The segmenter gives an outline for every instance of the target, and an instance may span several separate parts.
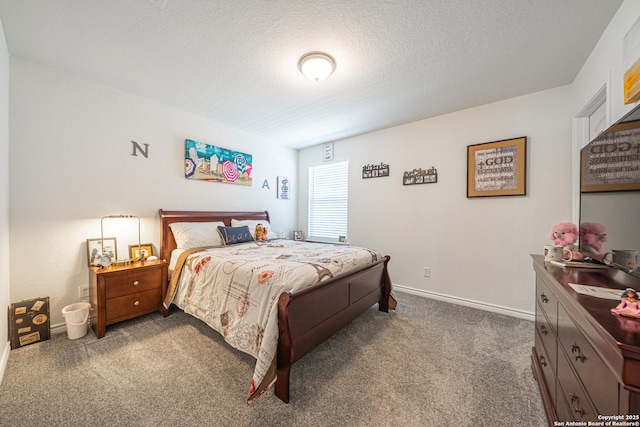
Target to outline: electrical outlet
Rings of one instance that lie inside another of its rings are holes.
[[[81,285],[80,287],[79,285],[78,292],[79,298],[88,298],[89,296],[89,286],[87,285]]]
[[[431,268],[429,267],[424,267],[424,277],[430,277],[431,275]]]

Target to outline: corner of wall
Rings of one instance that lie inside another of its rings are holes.
[[[10,56],[7,48],[3,28],[0,22],[0,128],[2,132],[0,136],[0,184],[0,226],[0,307],[8,307],[10,298],[9,253],[9,174],[8,168],[9,144],[8,124],[9,118],[9,68]],[[8,331],[8,316],[0,314],[0,350],[5,349],[0,360],[0,381],[2,376],[8,355],[9,342]]]
[[[3,379],[5,370],[7,365],[10,351],[10,345],[9,341],[8,341],[4,343],[4,350],[3,348],[0,354],[0,383],[1,385]]]

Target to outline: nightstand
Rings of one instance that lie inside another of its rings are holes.
[[[106,326],[147,314],[159,310],[165,317],[169,314],[164,308],[162,303],[166,294],[168,278],[168,263],[161,260],[151,261],[137,262],[123,266],[112,266],[102,269],[95,267],[90,267],[90,284],[89,291],[92,308],[91,319],[91,326],[98,338],[102,338],[106,332]]]

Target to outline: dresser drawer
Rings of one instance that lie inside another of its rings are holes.
[[[157,310],[161,304],[161,288],[156,289],[123,296],[106,300],[106,324],[114,323],[126,319],[134,317]]]
[[[571,365],[563,353],[558,354],[558,394],[564,398],[575,421],[590,421],[597,420],[598,413],[594,407],[588,395],[576,377],[571,368]],[[615,414],[615,411],[610,414]]]
[[[559,328],[558,332],[559,344],[568,358],[568,362],[575,370],[585,388],[589,391],[590,398],[600,414],[618,414],[618,383],[614,376],[568,315],[562,305],[559,309]],[[559,351],[558,359],[562,358],[561,351]]]
[[[536,319],[535,323],[536,333],[536,339],[539,339],[543,344],[548,356],[547,361],[551,364],[551,368],[555,373],[557,364],[557,338],[554,332],[551,328],[538,302],[536,305]],[[535,347],[538,347],[537,343]]]
[[[563,389],[558,381],[557,386],[557,400],[555,404],[555,408],[556,416],[558,421],[563,422],[572,421],[574,418],[572,412],[569,407],[568,403],[565,401]]]
[[[556,404],[556,377],[547,352],[540,338],[538,331],[535,332],[535,348],[538,359],[538,363],[543,373],[550,398],[554,405]]]
[[[555,296],[548,288],[544,282],[538,277],[536,277],[536,299],[538,303],[547,317],[550,325],[553,328],[554,332],[557,331],[558,302]]]
[[[135,270],[123,272],[109,277],[105,279],[106,297],[107,299],[144,291],[152,289],[160,289],[162,284],[162,269],[157,269]]]

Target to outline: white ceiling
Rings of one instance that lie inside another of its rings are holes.
[[[58,68],[73,74],[126,91],[295,148],[330,141],[571,83],[623,0],[253,0],[0,0],[0,15],[10,53]],[[337,70],[326,81],[316,84],[305,79],[297,69],[298,58],[309,51],[324,51],[336,58]]]

